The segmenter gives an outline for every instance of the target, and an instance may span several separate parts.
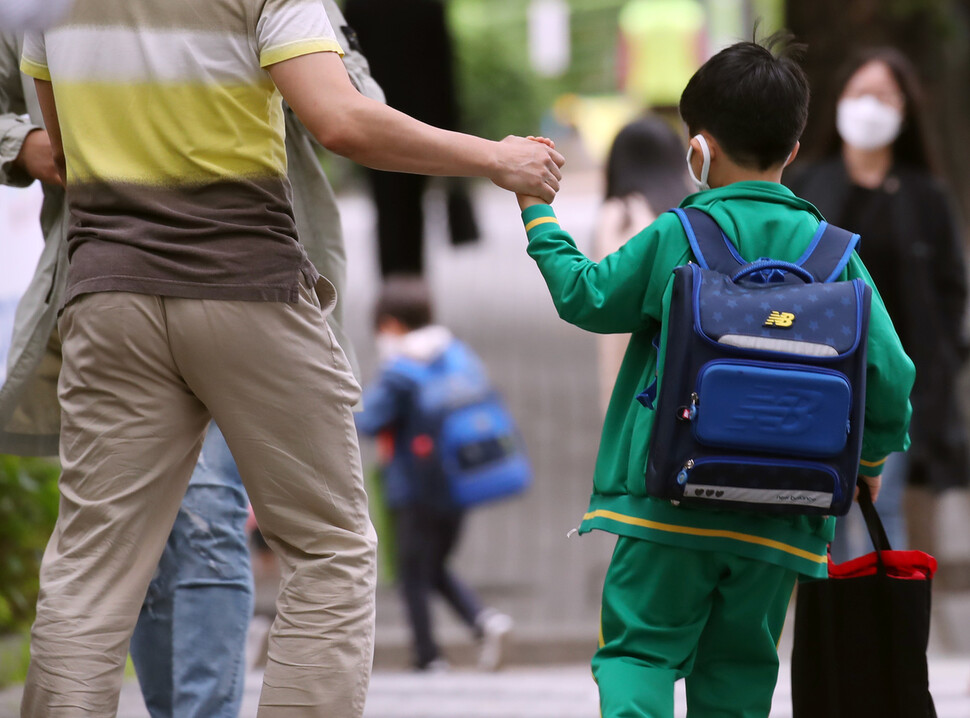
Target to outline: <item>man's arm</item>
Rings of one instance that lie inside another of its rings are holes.
[[[30,162],[37,156],[33,150],[37,147],[36,131],[41,129],[24,117],[27,111],[19,66],[20,52],[17,36],[10,33],[0,33],[0,183],[17,187],[28,186],[37,176],[31,172]]]
[[[13,163],[18,168],[24,172],[31,180],[35,179],[49,185],[63,186],[63,182],[59,171],[56,165],[49,135],[44,129],[31,126]]]
[[[435,128],[363,96],[353,87],[338,55],[330,51],[301,56],[271,65],[267,69],[284,98],[306,127],[324,147],[366,166],[383,170],[431,175],[487,177],[500,187],[551,202],[559,188],[563,157],[551,147],[519,137],[508,137],[499,142]]]
[[[60,181],[59,184],[63,184],[66,177],[66,165],[55,101],[51,82],[35,79],[35,87],[47,130],[48,137],[57,174]]]

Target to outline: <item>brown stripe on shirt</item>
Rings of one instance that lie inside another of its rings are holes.
[[[284,177],[252,180],[229,180],[197,187],[165,188],[115,183],[72,184],[68,190],[72,222],[68,232],[69,269],[64,305],[81,294],[104,291],[123,291],[181,298],[296,302],[302,277],[314,284],[319,277],[298,240],[291,204],[289,183]]]

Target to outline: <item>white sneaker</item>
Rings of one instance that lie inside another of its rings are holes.
[[[478,618],[477,622],[482,631],[481,647],[478,664],[480,669],[484,671],[496,671],[501,667],[506,649],[509,635],[513,627],[514,623],[511,617],[494,609],[485,609]]]

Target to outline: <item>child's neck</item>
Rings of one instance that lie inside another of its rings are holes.
[[[717,176],[710,179],[711,186],[715,188],[738,182],[755,181],[781,183],[783,166],[770,168],[766,170],[760,170],[742,167],[732,164],[720,167]]]

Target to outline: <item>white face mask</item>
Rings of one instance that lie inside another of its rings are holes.
[[[843,141],[850,146],[864,150],[872,150],[885,147],[893,143],[900,133],[903,120],[903,113],[894,107],[881,102],[875,96],[865,95],[857,98],[842,99],[837,105],[837,129]]]
[[[696,139],[700,145],[703,157],[703,162],[700,179],[696,178],[691,162],[694,149],[693,145],[689,145],[686,158],[690,177],[699,192],[710,189],[708,182],[711,159],[710,149],[706,140],[702,134],[697,134],[691,139]]]

